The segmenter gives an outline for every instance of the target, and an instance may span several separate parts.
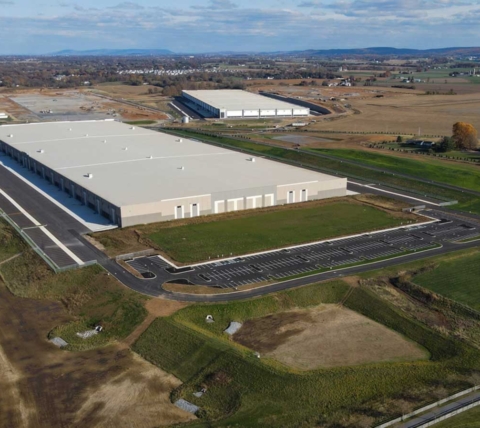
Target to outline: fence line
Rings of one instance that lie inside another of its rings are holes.
[[[421,425],[418,425],[414,428],[426,428],[443,421],[451,417],[455,416],[464,412],[471,409],[472,408],[480,405],[480,398],[477,399],[477,400],[467,405],[463,406],[460,408],[452,411],[447,414],[437,418],[431,421],[429,421]]]
[[[380,425],[374,428],[386,428],[395,424],[406,420],[412,417],[424,412],[432,409],[452,400],[476,391],[480,389],[480,386],[474,386],[474,387],[461,391],[455,394],[428,405],[418,409],[412,412]]]

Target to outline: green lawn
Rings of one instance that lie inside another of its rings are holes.
[[[340,173],[350,178],[364,180],[374,183],[382,183],[391,187],[415,193],[424,196],[431,196],[446,200],[458,200],[459,204],[452,206],[454,210],[469,211],[480,214],[480,198],[460,192],[444,188],[439,185],[419,182],[418,180],[399,177],[393,173],[383,173],[360,166],[343,163],[340,158],[336,160],[321,158],[305,151],[291,150],[267,145],[248,140],[238,140],[233,138],[209,136],[192,131],[183,131],[175,131],[175,134],[223,145],[238,149],[245,150],[251,153],[263,154],[281,160],[290,161],[315,168],[326,173]]]
[[[463,413],[448,419],[435,425],[434,424],[435,428],[480,428],[480,406],[477,406]]]
[[[469,386],[458,375],[461,371],[480,368],[477,352],[461,342],[448,339],[409,318],[364,287],[355,289],[346,302],[346,306],[390,327],[427,348],[431,356],[431,361],[396,362],[300,372],[286,368],[269,359],[258,359],[252,351],[234,344],[221,332],[231,320],[239,321],[295,308],[301,308],[340,301],[349,287],[342,280],[308,286],[253,300],[215,305],[197,305],[188,307],[167,318],[158,318],[135,343],[134,350],[146,359],[179,377],[185,383],[171,394],[173,400],[182,397],[200,406],[202,418],[191,426],[201,427],[296,427],[325,426],[350,417],[356,412],[371,416],[372,426],[395,417],[401,413],[391,405],[393,398],[412,400],[418,406],[435,400],[434,396],[424,395],[436,385],[442,385],[449,393]],[[203,385],[209,389],[203,397],[197,398],[192,395]],[[213,324],[204,323],[206,314],[212,314],[215,320]],[[419,391],[423,391],[421,397],[415,396]],[[383,405],[384,400],[391,404]]]
[[[161,229],[149,235],[149,239],[175,260],[187,263],[205,260],[219,256],[238,255],[266,250],[329,238],[398,226],[407,220],[390,215],[386,212],[370,206],[344,201],[346,202],[334,202],[308,208],[300,207],[293,209],[265,212],[237,218],[214,221]]]
[[[476,252],[475,254],[469,255],[467,254],[462,257],[440,262],[435,269],[414,277],[414,282],[419,285],[451,299],[472,307],[473,309],[480,310],[480,288],[479,284],[480,272],[480,253]]]
[[[430,157],[425,156],[418,160],[392,155],[387,155],[363,151],[332,149],[314,149],[317,151],[330,155],[341,158],[360,162],[366,165],[385,169],[389,171],[406,174],[443,183],[454,185],[468,189],[480,191],[480,170],[478,166],[459,163],[456,165]]]

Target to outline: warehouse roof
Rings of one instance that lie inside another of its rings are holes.
[[[218,109],[226,109],[227,111],[256,110],[262,109],[266,110],[271,109],[306,109],[300,106],[241,90],[184,90],[183,92],[205,103]]]
[[[248,161],[252,156],[187,139],[182,139],[163,133],[131,126],[118,122],[106,120],[100,121],[58,122],[0,126],[0,139],[95,194],[118,207],[159,201],[263,186],[334,180],[338,178],[256,157],[256,162]]]

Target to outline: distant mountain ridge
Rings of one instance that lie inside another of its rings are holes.
[[[340,49],[317,50],[313,49],[300,51],[293,51],[288,54],[302,54],[314,56],[331,56],[354,55],[358,56],[367,55],[390,56],[410,56],[433,55],[442,55],[446,56],[455,55],[480,55],[480,47],[452,47],[420,50],[422,49],[397,48],[389,47],[372,47],[370,48]]]
[[[461,55],[466,56],[480,56],[480,47],[453,47],[430,49],[417,49],[385,47],[371,47],[367,48],[339,49],[326,49],[320,50],[314,49],[290,51],[250,52],[245,51],[241,52],[236,52],[232,51],[195,53],[195,55],[256,55],[294,55],[317,56],[333,57],[346,56],[431,56],[435,55],[446,56],[457,56]],[[104,49],[82,50],[73,50],[69,49],[48,54],[54,56],[154,56],[177,55],[190,55],[187,53],[176,53],[167,49]]]
[[[170,55],[175,53],[171,51],[166,49],[96,49],[92,50],[64,50],[53,53],[50,55],[57,56],[135,56]]]

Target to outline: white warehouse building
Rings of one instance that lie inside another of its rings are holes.
[[[263,118],[273,118],[304,117],[310,115],[310,109],[275,99],[241,90],[184,90],[182,93],[183,98],[198,111],[204,115],[223,119],[242,118],[254,119]]]
[[[100,121],[60,122],[0,126],[0,151],[18,161],[25,169],[34,173],[96,212],[122,227],[141,224],[285,204],[346,195],[346,179],[332,176],[261,158],[199,142],[109,120]]]

